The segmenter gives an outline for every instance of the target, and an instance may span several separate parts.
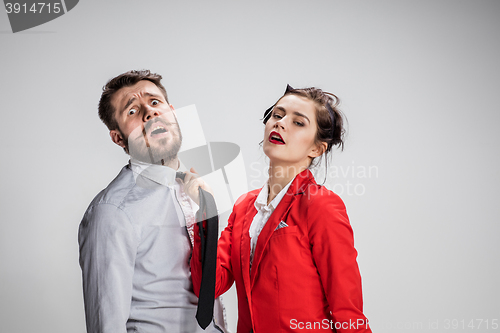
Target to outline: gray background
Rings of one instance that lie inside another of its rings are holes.
[[[297,87],[314,85],[339,95],[349,122],[349,135],[345,151],[334,155],[328,172],[342,170],[328,179],[326,184],[342,193],[353,225],[364,289],[365,311],[375,332],[452,331],[491,332],[491,320],[500,319],[499,288],[499,156],[499,106],[500,12],[500,1],[251,1],[81,1],[72,11],[55,20],[25,32],[12,34],[5,11],[0,11],[0,92],[3,119],[1,123],[0,204],[0,322],[2,332],[84,332],[84,317],[76,231],[83,213],[94,195],[108,184],[128,159],[121,149],[113,144],[95,112],[102,85],[113,76],[129,69],[147,68],[162,74],[172,103],[177,107],[196,103],[207,141],[231,141],[241,146],[251,189],[263,184],[266,161],[258,144],[262,140],[263,126],[259,120],[263,111],[280,97],[287,83]],[[234,293],[227,298],[231,326],[236,322]],[[446,320],[459,320],[459,330],[446,330]],[[489,320],[490,328],[477,327],[479,319]],[[461,328],[463,319],[466,327],[473,318],[476,329]]]

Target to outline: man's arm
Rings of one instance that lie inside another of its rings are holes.
[[[82,270],[83,288],[87,328],[88,333],[126,332],[126,323],[129,317],[132,291],[132,282],[136,252],[138,244],[138,237],[127,215],[116,206],[108,204],[98,204],[89,208],[85,214],[79,229],[80,265]]]

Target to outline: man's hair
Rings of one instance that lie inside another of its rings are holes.
[[[103,90],[98,107],[98,113],[100,118],[109,130],[114,130],[119,128],[115,116],[115,110],[111,103],[112,98],[115,93],[122,88],[135,85],[138,82],[142,80],[147,80],[155,84],[163,94],[167,103],[168,103],[167,91],[161,83],[162,76],[158,74],[149,72],[151,70],[132,70],[119,75],[109,80],[103,88]]]

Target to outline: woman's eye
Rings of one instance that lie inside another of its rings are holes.
[[[279,119],[283,118],[282,117],[282,116],[278,114],[274,114],[273,117]]]
[[[155,106],[159,104],[159,101],[158,100],[154,100],[150,103],[154,106]]]
[[[298,126],[304,126],[304,123],[296,121],[294,123]]]
[[[136,113],[137,112],[136,109],[131,109],[128,111],[128,115],[132,115]]]

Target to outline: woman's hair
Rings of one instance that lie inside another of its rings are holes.
[[[346,121],[345,117],[338,107],[340,103],[339,97],[331,93],[325,92],[318,88],[313,87],[300,89],[295,89],[287,85],[287,88],[284,94],[278,101],[280,100],[285,96],[292,94],[306,98],[314,102],[316,111],[317,129],[315,141],[318,143],[324,142],[328,145],[325,151],[325,155],[329,153],[334,145],[343,150],[344,146],[344,141],[345,129],[344,125]],[[277,102],[264,113],[263,123],[266,124],[270,117],[273,109]]]

